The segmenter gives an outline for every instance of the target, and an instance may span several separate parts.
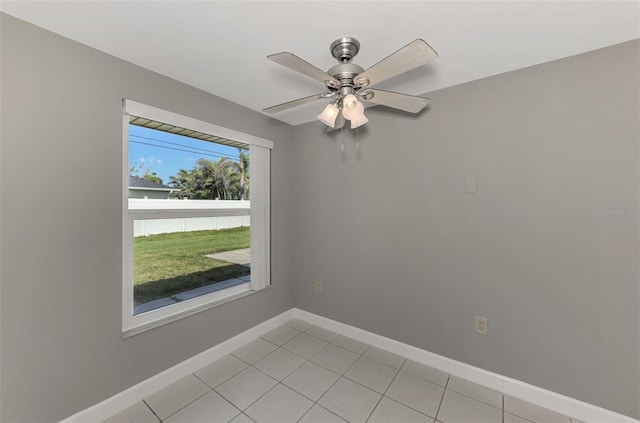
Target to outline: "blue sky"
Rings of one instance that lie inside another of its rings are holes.
[[[238,148],[231,147],[155,130],[134,125],[129,125],[129,163],[134,163],[142,166],[140,174],[144,173],[148,168],[149,173],[154,172],[161,177],[165,184],[170,183],[170,176],[175,175],[180,169],[191,170],[198,159],[205,158],[212,161],[216,161],[222,157],[230,158],[234,160],[238,160]]]

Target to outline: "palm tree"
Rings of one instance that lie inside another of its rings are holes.
[[[191,171],[182,169],[175,175],[170,177],[169,185],[181,190],[173,196],[180,198],[204,199],[243,200],[249,198],[249,156],[245,149],[239,149],[239,160],[235,161],[229,158],[221,158],[214,162],[203,158],[199,159]]]
[[[193,177],[191,172],[184,169],[180,169],[176,175],[170,177],[169,185],[180,190],[176,193],[171,193],[171,196],[182,199],[185,198],[192,198],[194,194],[194,182]]]
[[[218,197],[216,187],[216,163],[206,159],[202,158],[197,161],[192,173],[196,186],[196,199],[214,199]]]
[[[239,160],[237,164],[238,169],[237,170],[240,177],[238,189],[239,193],[239,199],[242,200],[249,198],[249,156],[245,149],[239,149]]]

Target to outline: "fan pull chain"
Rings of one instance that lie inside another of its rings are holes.
[[[356,149],[359,149],[360,144],[359,141],[359,125],[356,129]]]
[[[341,151],[344,151],[345,148],[344,143],[344,124],[341,129]]]

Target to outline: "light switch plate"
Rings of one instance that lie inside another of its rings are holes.
[[[477,193],[477,178],[466,178],[466,193]]]

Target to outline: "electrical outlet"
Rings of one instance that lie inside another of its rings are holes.
[[[488,335],[488,321],[487,317],[475,316],[475,332],[478,334],[484,335]]]
[[[322,285],[322,281],[316,281],[315,284],[315,291],[318,293],[322,293],[323,288]]]

